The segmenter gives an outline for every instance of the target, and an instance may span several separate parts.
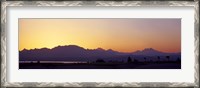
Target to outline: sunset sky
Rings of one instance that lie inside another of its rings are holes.
[[[82,47],[86,49],[95,49],[100,47],[104,49],[111,49],[122,52],[132,52],[138,50],[142,50],[145,48],[153,48],[160,51],[167,52],[181,52],[181,19],[157,19],[125,18],[117,18],[115,19],[19,19],[19,50],[27,49],[42,48],[46,47],[47,48],[51,48],[55,47],[59,45],[77,45]]]

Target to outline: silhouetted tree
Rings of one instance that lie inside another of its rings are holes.
[[[147,61],[146,57],[144,57],[145,63]]]
[[[158,61],[160,61],[160,56],[157,56]]]
[[[139,61],[136,59],[134,59],[134,63],[138,63]]]
[[[170,56],[166,56],[166,57],[168,60],[169,62]]]
[[[150,60],[150,62],[153,62],[153,60]]]
[[[127,62],[130,63],[132,62],[132,60],[130,56],[129,55]]]
[[[96,63],[104,63],[106,62],[102,59],[98,59],[97,58]]]
[[[111,60],[107,61],[110,62],[114,62]]]
[[[181,62],[181,59],[178,57],[176,61],[177,62]]]

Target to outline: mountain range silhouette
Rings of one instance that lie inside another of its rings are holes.
[[[29,50],[25,49],[21,51],[19,51],[19,60],[22,61],[37,61],[35,60],[44,61],[94,61],[98,59],[111,60],[126,60],[129,56],[137,58],[149,57],[158,56],[163,56],[163,57],[167,55],[172,56],[180,57],[181,55],[181,53],[180,52],[176,53],[167,53],[156,50],[152,48],[145,48],[144,50],[140,50],[133,52],[127,53],[115,51],[111,49],[106,50],[101,48],[93,49],[86,49],[82,47],[75,45],[68,45],[64,46],[58,46],[51,49],[47,48],[35,49],[31,49]]]

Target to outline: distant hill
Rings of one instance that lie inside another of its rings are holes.
[[[161,56],[166,55],[179,54],[177,53],[167,53],[156,50],[152,48],[144,48],[146,49],[139,51],[141,50],[136,51],[131,54],[135,55],[139,55],[152,56]]]
[[[151,48],[147,48],[143,50],[139,51],[140,50],[130,53],[126,53],[115,51],[111,49],[105,50],[101,48],[93,49],[85,49],[82,47],[74,45],[69,45],[67,46],[58,46],[51,49],[45,48],[37,49],[33,49],[29,50],[25,49],[21,51],[19,51],[19,60],[22,61],[33,61],[37,60],[42,61],[94,61],[97,59],[103,59],[107,61],[110,60],[117,60],[119,61],[126,60],[128,56],[130,56],[136,58],[141,59],[144,57],[152,57],[163,56],[163,59],[165,55],[180,57],[181,55],[181,53],[167,53],[161,52],[157,50]]]

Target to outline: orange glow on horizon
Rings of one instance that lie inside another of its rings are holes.
[[[19,50],[27,49],[42,48],[46,47],[47,48],[51,48],[55,47],[59,45],[63,46],[66,45],[77,45],[86,49],[95,49],[100,47],[106,50],[110,49],[121,52],[133,52],[137,50],[142,50],[145,48],[153,48],[160,51],[165,52],[181,52],[181,19],[140,19],[130,18],[128,19],[19,19]]]

